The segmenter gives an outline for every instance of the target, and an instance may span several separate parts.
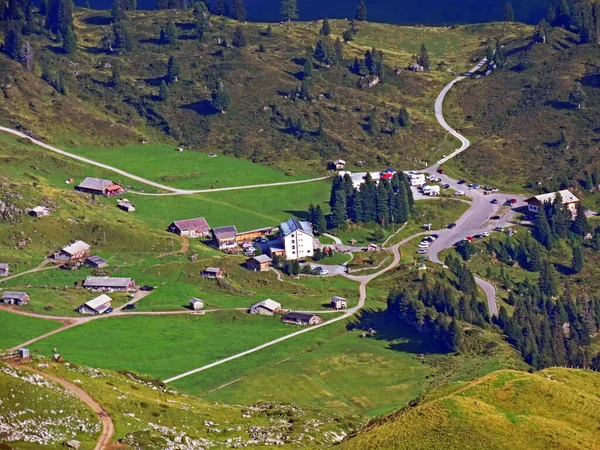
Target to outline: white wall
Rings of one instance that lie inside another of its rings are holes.
[[[296,231],[284,237],[284,243],[287,260],[294,260],[312,256],[314,250],[313,241],[313,237],[301,231]]]

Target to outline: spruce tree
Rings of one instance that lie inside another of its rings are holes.
[[[325,18],[322,23],[322,26],[319,33],[320,34],[324,36],[329,36],[331,33],[331,27],[329,22],[327,18]]]
[[[230,15],[232,19],[237,20],[241,22],[245,22],[247,17],[246,10],[244,5],[243,0],[232,0]]]
[[[540,272],[540,276],[539,285],[541,292],[549,296],[555,296],[558,291],[559,280],[559,276],[554,265],[550,261],[545,261]]]
[[[357,8],[355,14],[355,20],[359,21],[360,22],[365,22],[367,19],[367,10],[365,0],[358,0],[358,3]]]
[[[335,51],[336,61],[338,64],[342,62],[344,57],[344,50],[343,45],[339,37],[334,41],[334,49]]]
[[[168,9],[169,5],[168,0],[156,0],[155,10],[161,10]]]
[[[309,48],[306,53],[305,60],[303,67],[303,80],[310,79],[312,79],[313,73],[313,72],[312,49]]]
[[[133,50],[133,43],[130,37],[128,29],[125,21],[118,21],[113,23],[114,46],[113,49],[119,53],[127,53]]]
[[[226,14],[226,1],[224,0],[214,0],[211,12],[216,15],[223,16]]]
[[[215,89],[212,93],[212,104],[215,109],[221,113],[225,113],[230,104],[231,100],[230,96],[222,81],[219,81]]]
[[[177,29],[172,19],[170,17],[164,29],[164,42],[169,45],[172,44],[176,43],[178,37],[177,34]]]
[[[4,38],[4,51],[8,57],[14,60],[18,60],[20,56],[20,51],[22,44],[22,39],[21,35],[20,28],[17,23],[13,22],[8,22]]]
[[[121,77],[120,66],[116,61],[112,66],[112,71],[111,76],[110,83],[113,88],[119,88],[121,83]]]
[[[27,41],[21,46],[20,56],[20,60],[27,70],[31,71],[34,67],[34,52],[32,47],[29,41]]]
[[[515,21],[515,17],[513,8],[511,3],[510,2],[506,2],[504,6],[503,17],[503,21],[506,22],[513,22]]]
[[[377,188],[376,204],[377,212],[377,218],[378,222],[383,226],[387,225],[389,221],[390,213],[388,201],[388,193],[384,183],[380,182]]]
[[[343,190],[339,190],[335,192],[335,200],[334,205],[331,210],[331,221],[333,227],[338,227],[345,223],[347,219],[347,207],[346,194]]]
[[[428,70],[430,69],[430,59],[429,54],[426,47],[424,43],[422,43],[419,54],[417,57],[417,63],[425,69]]]
[[[373,234],[373,238],[375,242],[380,244],[384,242],[385,236],[383,229],[381,227],[377,226]]]
[[[282,0],[280,13],[285,20],[289,22],[294,19],[298,19],[298,13],[297,0]]]
[[[62,45],[63,51],[67,54],[74,54],[76,51],[76,36],[74,31],[72,27],[68,27],[61,31],[62,41]]]
[[[573,272],[575,273],[579,273],[583,270],[584,266],[584,259],[583,252],[581,246],[576,246],[573,250],[573,258],[571,267]]]
[[[167,101],[169,96],[169,91],[168,86],[164,79],[163,79],[160,84],[158,97],[160,101]]]
[[[584,237],[590,230],[590,228],[584,207],[579,202],[576,209],[576,216],[574,220],[571,225],[571,229],[574,233]]]
[[[180,74],[180,67],[177,61],[174,56],[170,56],[168,61],[167,68],[166,80],[167,84],[172,84],[177,81]]]
[[[238,25],[235,29],[233,34],[232,41],[232,45],[238,48],[243,48],[247,46],[248,42],[245,32],[244,28],[240,25]]]
[[[448,334],[449,346],[451,351],[459,351],[462,347],[463,333],[461,328],[454,318],[453,318],[448,328]]]
[[[320,204],[317,204],[315,210],[315,215],[314,219],[312,223],[313,227],[313,231],[318,235],[324,234],[327,230],[327,223],[323,212]]]
[[[367,126],[367,130],[370,134],[374,134],[378,131],[377,129],[376,116],[374,108],[370,113],[368,119]]]
[[[406,108],[407,107],[402,107],[398,115],[397,120],[397,124],[401,127],[406,128],[410,126],[410,121],[409,114]]]
[[[556,25],[567,28],[570,26],[570,10],[569,5],[566,0],[560,0],[557,7],[556,18]]]
[[[534,226],[533,234],[536,239],[548,250],[552,248],[553,240],[552,232],[545,213],[543,210],[542,210],[537,213]]]
[[[199,2],[194,5],[195,28],[196,36],[198,40],[202,40],[208,30],[210,14],[207,7],[205,3]]]
[[[550,26],[554,26],[556,22],[556,12],[555,7],[551,4],[553,3],[549,3],[545,14],[544,18],[546,21]]]
[[[111,12],[111,17],[113,21],[124,20],[125,18],[125,9],[122,0],[113,0],[113,2]]]

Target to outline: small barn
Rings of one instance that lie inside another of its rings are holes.
[[[285,254],[285,249],[284,245],[281,241],[277,240],[273,241],[269,241],[267,245],[268,245],[268,251],[271,257],[280,256],[284,256]]]
[[[24,292],[5,291],[2,295],[2,303],[11,305],[15,305],[19,306],[24,305],[28,303],[30,298],[28,294]]]
[[[36,207],[30,210],[29,214],[34,217],[41,217],[50,216],[51,212],[52,211],[48,208],[43,206],[36,206]]]
[[[8,276],[10,272],[9,269],[9,264],[7,263],[0,263],[0,276]]]
[[[191,298],[189,301],[190,309],[195,310],[193,311],[202,310],[204,307],[204,301],[200,299],[196,298]]]
[[[205,278],[210,278],[214,279],[223,278],[225,274],[225,273],[221,268],[209,267],[202,271],[201,276]]]
[[[271,299],[266,299],[266,300],[254,304],[247,310],[251,314],[264,315],[268,316],[272,316],[276,313],[281,311],[281,304]]]
[[[205,218],[201,217],[197,218],[177,221],[171,223],[167,230],[172,233],[191,238],[208,237],[211,229]]]
[[[107,313],[112,311],[111,302],[112,304],[112,299],[105,294],[103,294],[85,303],[76,309],[78,313],[83,314],[93,315]]]
[[[270,269],[270,264],[273,259],[266,255],[260,255],[251,258],[246,261],[246,266],[249,270],[258,271],[266,271]]]
[[[30,358],[30,353],[28,348],[19,348],[18,351],[19,358],[24,359]]]
[[[128,200],[129,199],[118,199],[117,204],[118,208],[124,211],[129,212],[134,212],[136,209],[135,205]]]
[[[101,256],[94,255],[86,259],[85,264],[90,267],[93,268],[103,268],[107,266],[108,265],[107,261],[100,257]]]
[[[135,280],[131,278],[103,277],[87,277],[83,284],[84,288],[94,291],[101,291],[110,292],[114,291],[121,292],[125,292],[135,290]]]
[[[338,310],[346,309],[347,307],[347,300],[343,298],[338,296],[333,296],[335,297],[331,298],[330,303],[333,309]]]
[[[287,314],[282,317],[282,321],[286,323],[291,323],[304,326],[313,325],[322,323],[322,318],[316,314],[293,312]]]
[[[236,226],[223,226],[225,227],[212,228],[212,239],[215,246],[221,250],[235,247],[237,239],[238,232]]]
[[[334,169],[336,170],[345,170],[346,162],[343,160],[339,159],[333,162]]]
[[[90,250],[90,245],[80,240],[78,240],[62,248],[59,252],[55,253],[54,258],[58,260],[67,260],[65,261],[79,260],[87,258]]]
[[[82,183],[75,188],[78,191],[97,195],[101,195],[109,197],[118,195],[123,192],[122,186],[110,180],[94,178],[90,177],[86,177],[82,182]]]

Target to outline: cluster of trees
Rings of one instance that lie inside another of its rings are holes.
[[[539,369],[557,365],[561,366],[570,365],[582,367],[591,365],[591,353],[587,347],[591,340],[590,336],[600,330],[600,300],[579,299],[576,303],[567,292],[563,298],[554,300],[545,295],[540,286],[529,283],[520,296],[513,296],[510,300],[515,306],[513,316],[509,317],[505,307],[500,308],[497,324],[503,329],[509,342],[519,350],[527,363]]]
[[[384,55],[383,51],[374,48],[366,51],[363,59],[355,58],[352,66],[352,70],[355,74],[363,76],[370,75],[375,75],[379,77],[381,82],[384,82],[385,78],[385,68]]]
[[[337,65],[343,61],[343,45],[339,37],[334,40],[328,35],[326,35],[318,40],[312,53],[313,59],[328,66],[332,66]]]
[[[572,235],[582,237],[588,234],[591,230],[588,220],[586,216],[584,207],[579,203],[576,208],[576,215],[574,220],[573,220],[571,211],[563,206],[561,194],[557,193],[553,202],[546,202],[540,209],[536,217],[533,235],[546,249],[551,250],[554,243],[562,239],[568,238]]]
[[[320,205],[321,204],[314,205],[310,203],[308,210],[308,221],[312,224],[313,228],[313,232],[317,235],[321,235],[327,231],[327,222],[324,214]]]
[[[358,190],[353,187],[352,178],[347,173],[342,177],[335,177],[332,183],[330,199],[331,213],[330,226],[337,227],[349,220],[355,223],[377,222],[386,227],[393,223],[397,224],[406,222],[409,218],[414,202],[408,179],[403,173],[397,172],[391,180],[381,179],[378,186],[368,173],[364,182]]]
[[[315,249],[312,259],[315,261],[319,261],[325,258],[329,257],[333,257],[335,253],[331,247],[327,247],[323,249],[323,250],[319,248]]]
[[[156,9],[162,10],[167,9],[186,9],[190,7],[196,8],[201,3],[211,14],[222,16],[226,16],[242,22],[246,21],[247,15],[243,0],[232,0],[228,2],[225,0],[213,0],[212,3],[208,0],[156,0]],[[295,0],[283,0],[289,2],[295,2]]]
[[[551,27],[562,27],[573,30],[578,32],[581,43],[585,43],[600,42],[600,5],[596,2],[582,1],[574,2],[571,9],[569,2],[565,0],[560,0],[556,6],[553,3],[549,3],[545,16],[540,21],[536,29],[536,33],[533,41],[540,42],[544,41]]]

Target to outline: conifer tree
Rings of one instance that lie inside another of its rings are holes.
[[[327,18],[325,18],[322,23],[322,26],[319,33],[324,36],[329,36],[331,33],[331,27],[329,22]]]
[[[169,5],[168,0],[156,0],[156,4],[155,7],[157,10],[161,10],[168,9]]]
[[[336,61],[338,64],[342,62],[344,57],[344,50],[343,45],[339,37],[338,36],[334,42],[334,46]]]
[[[169,18],[165,27],[164,32],[164,42],[169,45],[172,44],[176,43],[177,39],[177,29],[172,19],[173,18]]]
[[[574,220],[571,225],[571,230],[576,234],[581,236],[585,236],[589,232],[590,228],[584,207],[579,202],[576,208],[576,216]]]
[[[232,0],[231,8],[230,13],[231,18],[237,20],[241,22],[245,22],[247,17],[246,10],[244,5],[243,0]]]
[[[504,6],[503,17],[503,21],[506,22],[513,22],[515,21],[515,17],[513,7],[511,3],[510,2],[506,2]]]
[[[424,43],[422,43],[419,54],[417,57],[417,63],[425,69],[428,70],[430,69],[430,61],[429,54],[426,47]]]
[[[114,45],[113,49],[119,53],[127,53],[133,50],[133,43],[130,37],[128,29],[125,21],[118,21],[113,23],[113,27]]]
[[[368,119],[367,126],[367,130],[370,134],[374,134],[378,131],[377,129],[376,116],[374,108],[370,113]]]
[[[229,94],[225,87],[223,82],[219,81],[215,89],[212,93],[212,104],[215,109],[221,113],[225,113],[225,112],[229,106],[231,99]]]
[[[280,13],[285,20],[289,22],[294,19],[298,19],[298,13],[297,0],[282,0]]]
[[[204,2],[199,2],[194,5],[195,28],[196,36],[198,40],[202,40],[208,30],[210,14],[208,8]]]
[[[238,48],[243,48],[247,46],[248,42],[245,32],[244,28],[240,25],[238,25],[235,29],[233,34],[232,41],[232,45]]]
[[[339,190],[335,192],[335,201],[333,205],[331,211],[331,220],[333,228],[341,226],[347,219],[347,207],[346,194],[343,190]],[[336,178],[341,178],[340,176]]]
[[[31,71],[34,67],[34,52],[32,47],[29,41],[26,41],[21,48],[20,56],[20,60],[27,70]]]
[[[158,97],[160,101],[167,101],[169,96],[169,91],[167,83],[163,80],[162,79],[159,89],[159,93]]]
[[[307,50],[305,57],[305,61],[303,67],[303,80],[310,79],[312,78],[313,74],[312,48],[311,50],[310,46]]]
[[[574,273],[578,273],[582,271],[584,267],[584,259],[583,252],[581,246],[576,246],[573,250],[573,258],[571,268]]]
[[[123,0],[113,0],[113,2],[111,12],[111,17],[113,21],[123,20],[126,18],[125,15],[125,9]]]
[[[360,22],[365,22],[367,19],[367,10],[365,0],[358,0],[358,3],[357,8],[355,14],[355,20],[359,21]]]
[[[570,10],[569,5],[566,0],[560,0],[557,7],[556,18],[556,25],[567,28],[570,26]]]
[[[454,318],[453,318],[449,326],[448,330],[449,338],[450,350],[455,351],[459,351],[462,346],[463,335],[462,330]]]
[[[121,84],[121,77],[120,66],[118,63],[114,63],[112,66],[111,76],[110,83],[113,88],[119,88]]]
[[[556,21],[556,10],[552,3],[549,3],[545,14],[544,18],[546,21],[550,26],[554,26]]]
[[[559,276],[554,265],[550,262],[546,261],[543,265],[540,272],[540,276],[539,285],[541,292],[549,296],[553,296],[557,294],[558,290]]]
[[[406,108],[402,107],[398,115],[397,122],[398,125],[404,128],[406,128],[410,126],[410,121],[409,114]]]
[[[315,214],[313,220],[312,219],[313,230],[317,235],[321,235],[327,231],[327,223],[323,212],[320,204],[317,204],[315,208]]]
[[[216,15],[223,16],[226,14],[226,1],[224,0],[214,0],[213,2],[213,6],[211,12]]]
[[[20,50],[22,46],[22,39],[21,35],[20,28],[16,22],[9,21],[6,28],[5,32],[4,43],[4,51],[9,58],[16,60],[18,60],[20,56]]]
[[[542,210],[537,213],[533,232],[534,237],[547,249],[552,249],[553,239],[552,232],[545,213],[543,210]]]
[[[180,67],[177,61],[174,56],[170,56],[168,61],[166,79],[167,84],[172,84],[177,81],[180,74]]]

